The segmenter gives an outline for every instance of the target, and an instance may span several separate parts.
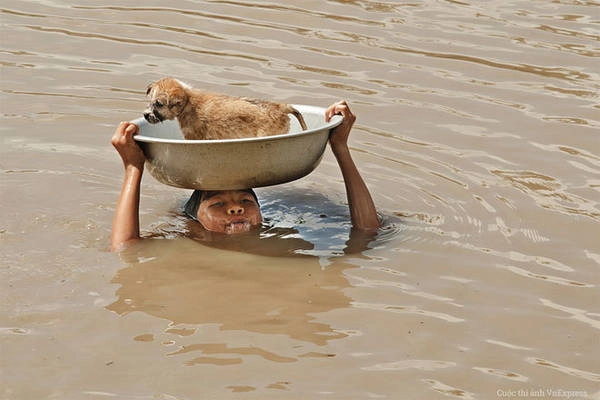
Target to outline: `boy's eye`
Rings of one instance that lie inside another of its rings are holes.
[[[210,207],[221,207],[225,204],[222,202],[217,202],[210,204],[209,208]]]
[[[255,202],[249,199],[243,199],[241,202],[244,204],[252,204]]]

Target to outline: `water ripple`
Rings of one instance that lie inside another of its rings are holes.
[[[552,369],[568,375],[583,379],[594,382],[600,382],[600,374],[583,370],[578,369],[566,366],[547,360],[540,358],[533,357],[529,357],[525,359],[528,363]]]
[[[367,367],[363,367],[362,370],[373,371],[397,371],[409,369],[415,369],[425,371],[432,371],[456,366],[456,363],[452,362],[435,360],[401,360],[401,361],[382,363]]]
[[[502,178],[511,184],[516,188],[533,197],[540,206],[547,209],[550,208],[561,212],[589,217],[596,220],[600,220],[600,212],[597,201],[591,201],[583,197],[569,193],[563,189],[563,185],[554,178],[537,172],[529,171],[494,170],[490,173]]]
[[[557,310],[570,315],[573,319],[586,324],[596,329],[600,329],[600,318],[596,319],[592,318],[591,315],[598,317],[600,317],[600,314],[595,314],[588,311],[571,307],[564,306],[556,303],[548,299],[540,299],[540,300],[544,306]]]
[[[63,28],[51,28],[32,25],[28,25],[23,28],[48,33],[55,33],[62,34],[74,37],[78,37],[90,39],[99,39],[123,43],[139,45],[161,46],[174,48],[193,53],[216,56],[227,58],[236,58],[264,62],[268,60],[251,54],[233,53],[230,51],[218,51],[202,49],[166,41],[160,40],[151,40],[135,39],[127,37],[121,37],[98,33],[84,32],[80,32]]]
[[[388,46],[384,46],[385,49],[402,53],[418,55],[433,58],[445,59],[490,67],[495,69],[519,72],[537,75],[548,78],[555,78],[573,82],[578,82],[587,80],[591,78],[589,74],[579,71],[562,67],[548,67],[526,64],[514,64],[504,63],[488,59],[460,54],[427,51],[410,48]]]
[[[518,275],[526,277],[540,280],[557,284],[562,285],[572,286],[579,287],[595,287],[595,285],[571,280],[555,276],[534,273],[526,269],[521,268],[513,266],[500,266],[500,268],[505,269],[514,273]]]
[[[493,368],[479,367],[473,367],[474,370],[481,372],[487,375],[504,378],[510,380],[521,382],[526,382],[530,379],[523,375],[513,372],[500,369]]]
[[[470,400],[475,398],[474,394],[458,388],[448,385],[436,380],[430,379],[422,379],[422,381],[430,385],[431,389],[446,396],[453,397]]]
[[[464,319],[448,314],[420,309],[414,306],[402,306],[398,305],[382,304],[359,302],[352,302],[351,305],[353,308],[374,310],[402,314],[414,314],[443,320],[452,323],[459,323],[464,322]]]

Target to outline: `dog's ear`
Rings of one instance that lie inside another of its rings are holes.
[[[170,99],[168,106],[168,108],[173,109],[171,108],[180,107],[182,103],[182,100],[177,98],[173,98],[175,99]]]
[[[148,96],[152,90],[154,85],[153,83],[151,84],[149,84],[146,91],[146,96]]]

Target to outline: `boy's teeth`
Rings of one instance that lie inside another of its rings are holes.
[[[250,223],[248,222],[234,222],[226,226],[226,233],[232,233],[245,232],[249,231],[250,227]]]

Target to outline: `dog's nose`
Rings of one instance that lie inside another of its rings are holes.
[[[146,110],[143,114],[144,117],[148,122],[151,114],[151,113],[147,111]]]
[[[228,214],[233,215],[240,215],[244,213],[244,208],[243,208],[239,206],[233,206],[228,209]]]

